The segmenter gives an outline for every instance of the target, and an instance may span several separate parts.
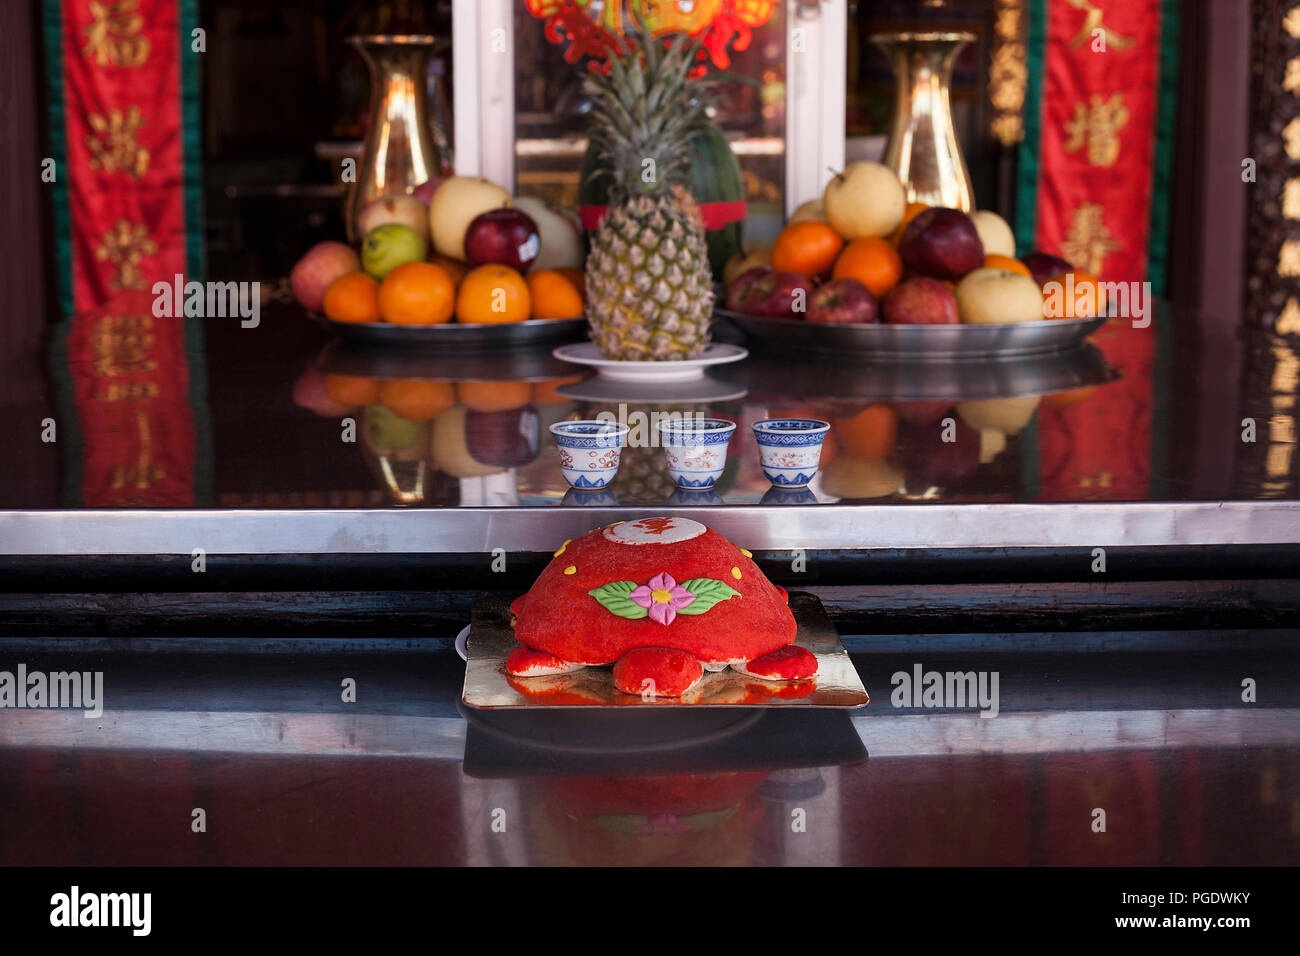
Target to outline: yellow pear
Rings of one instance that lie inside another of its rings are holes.
[[[956,406],[957,414],[971,427],[982,432],[986,429],[994,429],[1005,435],[1016,435],[1030,422],[1040,402],[1040,396],[1015,397],[961,401]],[[982,435],[981,450],[985,447]]]
[[[430,234],[436,251],[440,254],[459,261],[466,261],[465,236],[470,224],[479,214],[511,204],[510,194],[500,186],[483,178],[454,176],[446,180],[434,194],[429,207]]]
[[[434,467],[456,478],[482,477],[499,473],[506,469],[484,464],[474,459],[470,454],[466,438],[466,416],[468,409],[463,405],[456,405],[442,413],[434,422],[430,447],[430,456]]]
[[[957,284],[956,293],[960,318],[966,324],[1003,324],[1043,320],[1043,295],[1038,285],[1031,279],[1018,273],[994,268],[980,268],[969,273]]]
[[[848,165],[843,172],[831,178],[823,194],[823,202],[827,223],[846,240],[888,236],[899,226],[905,211],[906,201],[903,187],[897,175],[889,168],[879,163],[868,161],[857,161]]]
[[[822,469],[822,486],[826,493],[839,498],[859,499],[884,497],[898,492],[903,484],[903,474],[886,459],[868,460],[845,454],[839,454]]]
[[[971,214],[971,218],[980,237],[985,253],[1015,257],[1015,239],[1010,226],[1002,217],[992,211],[980,210]]]

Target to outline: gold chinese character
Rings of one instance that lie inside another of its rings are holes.
[[[1287,62],[1285,76],[1283,80],[1283,89],[1294,94],[1300,87],[1300,58],[1293,58]]]
[[[92,366],[101,377],[114,377],[151,372],[157,369],[157,362],[148,356],[156,341],[154,335],[149,331],[152,327],[152,318],[148,316],[109,315],[102,318],[89,338],[89,343],[96,358]]]
[[[95,400],[108,403],[125,402],[145,402],[158,397],[160,393],[160,387],[158,383],[153,381],[133,381],[127,382],[109,381],[93,395]]]
[[[1300,178],[1292,178],[1285,182],[1282,195],[1282,211],[1285,218],[1296,220],[1300,220]]]
[[[110,109],[105,117],[92,112],[87,119],[94,133],[87,137],[86,144],[91,155],[90,166],[94,170],[112,173],[120,170],[139,178],[146,172],[150,158],[150,152],[139,145],[136,138],[137,131],[143,124],[143,118],[138,106],[130,106],[125,113],[117,109]]]
[[[1080,488],[1087,489],[1091,488],[1106,489],[1111,487],[1113,475],[1109,471],[1103,470],[1092,476],[1081,474],[1078,475],[1078,484]]]
[[[1300,384],[1300,358],[1296,354],[1294,350],[1279,340],[1275,342],[1271,349],[1276,364],[1270,388],[1276,395],[1293,395]]]
[[[84,31],[88,40],[82,55],[88,58],[93,57],[99,66],[112,65],[130,67],[140,66],[147,60],[150,50],[150,39],[141,35],[143,16],[138,12],[139,0],[90,0],[88,7],[93,21]]]
[[[1274,331],[1282,335],[1300,333],[1300,305],[1294,297],[1288,299],[1287,303],[1275,322]]]
[[[1123,129],[1129,121],[1130,115],[1122,94],[1115,92],[1107,102],[1098,93],[1092,96],[1088,105],[1081,103],[1076,104],[1073,119],[1065,123],[1065,130],[1069,137],[1064,146],[1067,152],[1074,153],[1087,144],[1086,152],[1089,163],[1095,166],[1112,166],[1117,161],[1120,151],[1119,131]]]
[[[1104,222],[1104,208],[1098,204],[1084,203],[1076,209],[1071,219],[1071,225],[1061,249],[1064,258],[1094,275],[1101,275],[1105,257],[1123,246],[1114,240]]]
[[[1300,38],[1300,7],[1294,7],[1288,11],[1283,20],[1283,27],[1292,38]]]
[[[112,262],[115,271],[109,287],[116,290],[146,288],[146,283],[139,266],[141,260],[156,253],[158,247],[148,236],[147,230],[143,225],[133,224],[121,218],[114,227],[104,234],[101,245],[95,249],[96,260]]]
[[[1300,241],[1288,240],[1282,244],[1279,254],[1277,272],[1279,277],[1291,277],[1300,276]]]
[[[1300,117],[1294,117],[1283,130],[1283,135],[1285,142],[1285,150],[1289,158],[1300,160]]]
[[[1095,31],[1100,29],[1104,37],[1106,50],[1112,47],[1118,50],[1125,50],[1134,46],[1134,40],[1115,33],[1103,25],[1104,12],[1088,0],[1067,0],[1070,6],[1085,12],[1085,17],[1078,33],[1071,41],[1070,46],[1076,48],[1091,40]]]

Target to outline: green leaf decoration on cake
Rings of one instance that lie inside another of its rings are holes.
[[[722,601],[740,596],[740,592],[720,580],[705,578],[696,578],[684,582],[682,586],[696,597],[689,605],[677,609],[677,614],[692,615],[703,614]]]
[[[632,581],[616,581],[587,592],[610,612],[620,617],[633,620],[647,617],[649,610],[630,599],[629,595],[638,585]]]

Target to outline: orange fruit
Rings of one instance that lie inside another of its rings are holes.
[[[909,202],[905,208],[904,215],[899,225],[894,232],[889,238],[891,244],[897,247],[904,231],[913,218],[921,212],[931,207],[923,203]]]
[[[1031,278],[1033,273],[1019,260],[1005,255],[989,253],[985,255],[984,267],[997,269],[1016,273]]]
[[[1080,403],[1092,397],[1098,391],[1098,386],[1092,385],[1068,390],[1043,396],[1041,403],[1043,407],[1061,409]]]
[[[468,381],[457,383],[456,392],[458,400],[471,410],[482,412],[502,411],[521,407],[528,404],[532,396],[532,388],[530,383],[522,381]]]
[[[832,430],[826,433],[821,452],[819,462],[820,467],[824,467],[832,461],[838,453],[839,449],[839,442]]]
[[[772,268],[777,271],[788,271],[795,272],[810,278],[828,273],[844,245],[843,240],[828,223],[814,220],[806,220],[785,227],[777,237],[772,250]]]
[[[569,277],[556,270],[531,271],[526,279],[530,293],[532,306],[532,317],[538,319],[569,319],[581,317],[584,313],[583,295]]]
[[[456,293],[453,281],[441,266],[426,262],[411,262],[392,269],[379,286],[378,301],[380,316],[389,323],[407,325],[430,325],[447,323],[453,315]]]
[[[437,265],[444,269],[452,281],[454,286],[458,287],[469,269],[467,264],[433,252],[429,257],[429,263]]]
[[[1080,269],[1070,273],[1062,273],[1052,277],[1043,286],[1045,318],[1067,319],[1095,317],[1104,311],[1106,304],[1104,294],[1096,277]]]
[[[387,407],[399,417],[414,421],[430,421],[455,404],[455,392],[452,383],[420,380],[391,380],[383,383],[379,393],[379,403]]]
[[[570,376],[533,383],[531,401],[535,404],[543,405],[564,404],[573,400],[556,393],[555,389],[560,386],[580,382],[583,378],[582,374]]]
[[[849,455],[866,460],[876,460],[885,458],[894,450],[897,437],[897,413],[885,404],[872,404],[851,417],[834,419],[832,431],[836,436],[839,450]]]
[[[378,404],[382,381],[374,378],[339,374],[327,374],[325,378],[325,390],[328,397],[339,404],[351,407],[357,407]]]
[[[464,323],[498,324],[525,321],[531,317],[531,295],[528,284],[520,273],[510,267],[498,264],[485,264],[472,269],[462,281],[457,296],[455,310],[458,320]]]
[[[334,280],[327,289],[323,301],[323,309],[326,316],[333,320],[347,322],[374,322],[380,319],[378,300],[378,282],[363,272],[347,273]]]
[[[832,275],[834,279],[853,278],[863,283],[875,296],[880,297],[900,281],[903,273],[903,265],[898,252],[887,240],[879,238],[859,238],[847,244],[835,262]]]
[[[569,279],[582,296],[584,303],[586,302],[586,295],[585,274],[584,270],[571,267],[564,267],[553,270]]]

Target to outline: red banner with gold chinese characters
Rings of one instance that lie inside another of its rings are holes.
[[[196,112],[197,84],[191,29],[195,21],[194,0],[46,0],[44,10],[50,92],[51,142],[55,171],[54,214],[61,303],[65,320],[56,372],[68,385],[75,411],[77,485],[68,489],[69,502],[95,506],[180,506],[193,504],[195,434],[191,403],[190,359],[198,333],[181,319],[154,316],[152,286],[180,275],[200,279]]]
[[[1030,0],[1026,50],[1028,85],[1017,203],[1017,240],[1021,253],[1033,248],[1063,257],[1076,268],[1108,282],[1151,283],[1147,289],[1155,297],[1163,293],[1178,17],[1176,0]],[[1092,340],[1120,372],[1121,380],[1091,393],[1080,393],[1045,402],[1038,415],[1040,475],[1038,497],[1045,500],[1140,499],[1151,495],[1151,452],[1160,445],[1153,431],[1153,370],[1160,333],[1148,295],[1146,317],[1116,317]]]

